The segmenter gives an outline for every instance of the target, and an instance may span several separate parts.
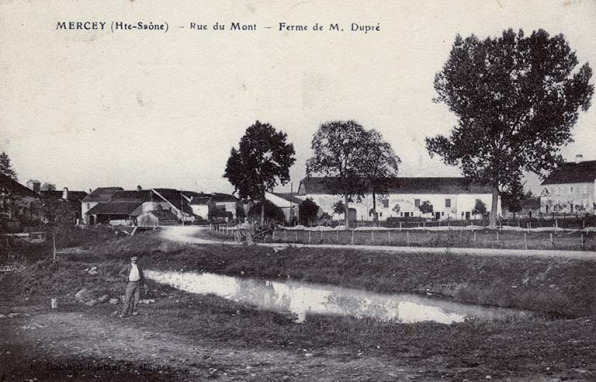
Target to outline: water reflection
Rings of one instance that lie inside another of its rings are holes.
[[[186,272],[166,272],[149,270],[144,273],[148,278],[187,292],[201,294],[213,294],[237,302],[253,305],[262,309],[285,312],[291,312],[297,315],[297,322],[303,322],[309,314],[326,314],[351,316],[359,318],[370,317],[385,321],[390,320],[406,323],[433,321],[446,324],[463,321],[467,318],[478,318],[488,320],[498,320],[513,316],[526,318],[530,313],[500,308],[492,308],[442,301],[409,294],[381,294],[326,285],[311,284],[295,281],[275,281],[232,277],[206,273]]]

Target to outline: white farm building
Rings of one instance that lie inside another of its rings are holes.
[[[392,217],[397,218],[422,217],[443,220],[467,220],[475,218],[473,211],[479,200],[486,206],[487,211],[490,211],[492,200],[491,187],[474,184],[466,186],[463,179],[458,177],[399,177],[390,185],[388,194],[376,196],[376,209],[380,222]],[[334,204],[344,199],[341,195],[333,195],[330,191],[330,185],[334,178],[320,177],[311,177],[301,180],[297,197],[303,200],[310,197],[320,208],[320,213],[324,212],[333,217]],[[374,221],[372,212],[373,204],[371,194],[367,194],[361,201],[355,200],[349,204],[351,220],[366,221]],[[423,214],[418,207],[426,201],[433,206],[433,213]],[[501,202],[499,197],[497,214],[501,215]],[[337,220],[342,218],[336,215]]]

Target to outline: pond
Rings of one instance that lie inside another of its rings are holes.
[[[236,302],[252,305],[262,309],[296,314],[296,322],[305,322],[307,315],[316,314],[351,316],[358,318],[373,318],[384,321],[395,321],[403,323],[430,321],[447,324],[463,321],[468,318],[475,318],[485,320],[503,320],[511,317],[528,318],[532,316],[531,312],[501,308],[478,306],[434,299],[412,294],[382,294],[336,286],[315,284],[289,280],[285,281],[276,281],[227,276],[208,273],[146,270],[144,274],[147,278],[189,293],[204,294],[212,294]]]

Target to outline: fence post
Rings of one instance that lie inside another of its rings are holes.
[[[352,230],[351,235],[351,244],[354,245],[354,230]]]
[[[298,241],[298,232],[299,231],[295,230],[295,242],[297,245]]]
[[[476,242],[477,240],[477,234],[475,229],[473,232],[474,236],[473,234],[473,241]]]
[[[272,233],[272,241],[276,240],[275,239],[275,230],[273,230]]]
[[[388,243],[390,246],[391,242],[391,232],[390,230],[386,231],[388,232]]]
[[[323,230],[319,231],[321,232],[320,239],[322,244],[323,242]]]
[[[284,230],[284,241],[287,241],[287,230]]]
[[[371,243],[375,244],[374,243],[374,230],[371,230]]]
[[[582,231],[581,237],[581,241],[582,249],[585,250],[585,244],[584,235]]]
[[[498,229],[496,233],[497,241],[498,243],[499,241],[499,233]]]
[[[308,234],[308,244],[311,244],[311,232],[309,229]]]
[[[407,245],[408,247],[410,243],[409,232],[409,231],[406,232]]]
[[[524,232],[524,246],[526,250],[528,249],[527,236],[527,232]]]
[[[553,234],[551,231],[550,236],[550,241],[552,246],[554,246]]]
[[[399,225],[399,229],[401,232],[402,228],[402,223],[400,220]]]

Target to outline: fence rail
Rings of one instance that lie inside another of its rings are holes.
[[[409,229],[401,227],[402,229],[368,229],[363,228],[348,230],[322,230],[276,229],[262,240],[268,242],[306,244],[372,245],[381,246],[449,247],[468,247],[510,249],[576,250],[596,251],[596,232],[582,231],[533,231],[529,229],[513,231],[509,230],[467,229],[457,229],[441,230]],[[213,228],[212,234],[218,237],[235,240],[235,227],[222,226]]]

